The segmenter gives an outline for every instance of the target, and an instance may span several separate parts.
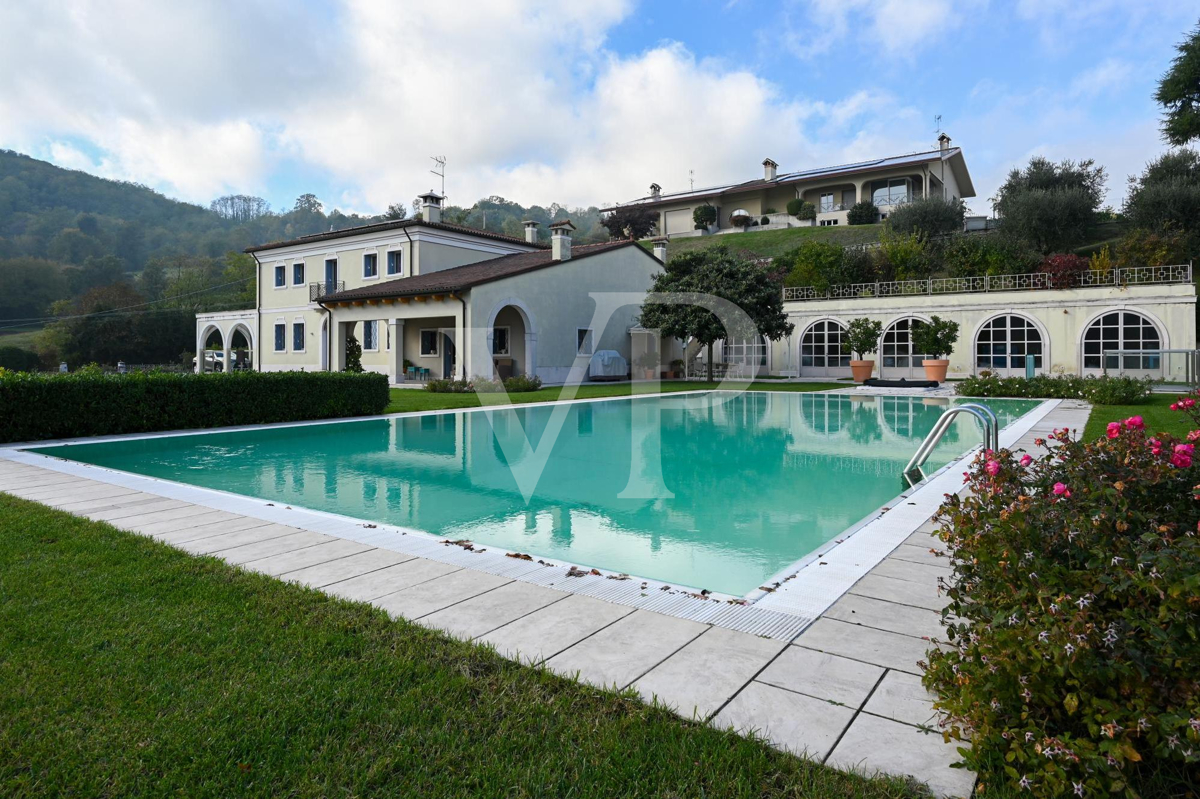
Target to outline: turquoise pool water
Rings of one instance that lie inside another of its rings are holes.
[[[429,533],[733,595],[749,593],[778,571],[832,539],[902,491],[901,470],[951,400],[806,393],[763,392],[737,395],[697,394],[504,409],[35,448],[35,452],[272,501],[420,530]],[[929,473],[982,441],[976,422],[962,415],[926,464]],[[1004,425],[1037,406],[1036,400],[987,400]],[[547,436],[544,461],[520,447],[526,432],[534,448],[561,421],[558,437]]]

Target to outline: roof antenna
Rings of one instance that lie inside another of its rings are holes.
[[[934,116],[935,122],[935,132],[941,134],[941,127],[942,115],[938,114]]]
[[[694,191],[694,169],[689,169],[689,185],[690,191]]]
[[[445,199],[445,169],[447,161],[446,156],[432,156],[431,159],[435,161],[436,167],[430,170],[432,174],[438,176],[441,180],[441,192],[444,203]]]

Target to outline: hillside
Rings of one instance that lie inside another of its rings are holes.
[[[775,257],[796,247],[805,240],[818,239],[845,246],[879,242],[883,224],[874,225],[794,228],[756,232],[751,231],[718,235],[677,238],[670,241],[668,247],[668,256],[718,245],[725,245],[733,249],[746,251],[760,257]],[[652,245],[646,240],[642,245],[649,249]]]

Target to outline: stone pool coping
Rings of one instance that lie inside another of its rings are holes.
[[[956,747],[928,728],[935,722],[931,700],[920,685],[918,662],[940,631],[939,612],[945,604],[936,582],[950,573],[930,550],[941,547],[926,520],[812,623],[788,640],[746,633],[601,599],[470,568],[474,554],[460,549],[463,566],[437,558],[410,556],[364,543],[138,489],[110,479],[114,471],[95,479],[12,457],[13,447],[0,451],[0,490],[151,537],[192,553],[213,555],[240,567],[307,585],[340,597],[368,602],[393,614],[468,640],[494,645],[502,654],[606,687],[629,688],[686,716],[760,735],[773,745],[842,769],[907,774],[928,783],[939,796],[967,796],[974,785],[970,772],[949,767],[957,758]],[[1064,400],[1007,446],[1031,447],[1033,438],[1058,427],[1084,427],[1087,404]]]

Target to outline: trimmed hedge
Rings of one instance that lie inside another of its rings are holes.
[[[1020,377],[1003,377],[988,372],[961,380],[956,387],[956,393],[961,396],[978,397],[1002,397],[1068,399],[1082,399],[1102,405],[1128,405],[1139,404],[1148,400],[1152,392],[1152,383],[1151,379],[1108,375],[1083,377],[1071,375],[1038,375],[1031,379]]]
[[[86,372],[50,375],[0,372],[0,442],[10,442],[282,422],[380,414],[390,401],[387,376],[375,373],[237,372],[226,374],[186,374],[155,372],[109,375]]]

